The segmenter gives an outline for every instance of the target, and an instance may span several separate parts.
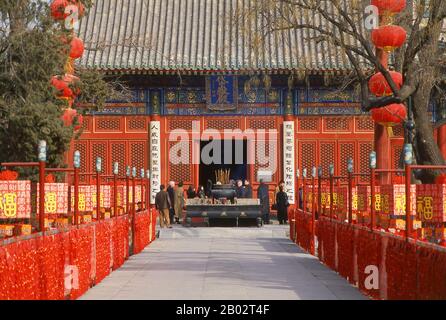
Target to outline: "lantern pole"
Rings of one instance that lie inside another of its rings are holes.
[[[409,241],[410,236],[412,233],[412,227],[413,225],[411,217],[411,170],[411,166],[413,162],[413,149],[411,144],[404,144],[404,151],[405,173],[405,178],[406,208],[406,241]]]
[[[306,205],[306,184],[307,174],[307,170],[305,167],[302,171],[302,179],[303,187],[302,200],[303,204],[302,208],[304,213],[306,213],[307,210]]]
[[[146,207],[147,209],[151,209],[151,198],[150,181],[150,171],[148,168],[146,171],[147,184],[147,188]]]
[[[348,223],[352,225],[353,219],[353,208],[352,204],[353,198],[352,200],[353,179],[352,174],[353,176],[354,166],[353,159],[349,158],[347,162],[348,180]]]
[[[131,171],[130,166],[127,166],[126,169],[126,214],[129,214],[130,209],[130,205],[129,203],[130,199],[129,194],[130,196],[130,177]]]
[[[136,191],[135,193],[136,185],[136,180],[135,182],[136,176],[136,167],[133,167],[132,172],[132,237],[133,249],[133,253],[135,253],[136,235],[136,210],[135,206],[136,202]]]
[[[330,192],[330,207],[329,211],[330,213],[330,220],[334,219],[333,218],[333,202],[334,176],[334,165],[332,164],[330,164],[329,169],[329,174]]]
[[[311,241],[310,246],[311,254],[314,255],[315,253],[315,204],[315,182],[316,174],[317,170],[316,167],[313,167],[311,177],[312,175],[312,197],[311,202],[312,206],[312,210],[311,215],[312,213],[311,220]]]
[[[100,174],[102,170],[102,158],[98,157],[96,160],[96,204],[96,208],[97,220],[101,220],[100,207]]]
[[[371,223],[371,231],[375,230],[376,225],[375,218],[375,195],[376,175],[376,171],[377,162],[376,153],[377,152],[373,151],[370,154],[369,161],[369,165],[371,173],[370,185],[371,189],[371,200],[370,211],[371,217],[370,215]],[[367,196],[365,200],[367,205],[368,205],[368,198]]]
[[[45,172],[47,157],[47,145],[46,141],[42,140],[39,143],[38,149],[39,171],[39,230],[44,236],[45,230]]]
[[[74,159],[73,164],[74,162],[74,225],[78,225],[79,223],[79,173],[81,158],[80,152],[79,151],[75,151],[74,155]]]
[[[320,165],[318,169],[318,220],[322,213],[322,183],[323,169]]]
[[[114,213],[113,215],[114,217],[118,216],[118,212],[117,195],[117,177],[119,173],[119,163],[117,162],[115,162],[113,166],[113,192],[114,196],[113,209]]]
[[[144,184],[145,186],[144,179],[145,175],[145,171],[142,167],[140,170],[141,182],[140,180],[141,190],[141,210],[144,210],[145,208],[145,200],[144,202],[145,195]]]

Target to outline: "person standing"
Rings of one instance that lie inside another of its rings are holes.
[[[237,180],[236,185],[236,198],[244,198],[245,191],[243,186],[243,182],[241,180]]]
[[[166,226],[167,228],[171,228],[170,221],[169,212],[170,206],[171,208],[170,199],[168,193],[164,190],[166,186],[162,185],[160,187],[160,191],[156,194],[155,201],[155,206],[159,213],[160,227],[163,228]]]
[[[212,192],[213,184],[212,180],[208,179],[207,182],[205,192],[206,197],[208,198],[212,198]]]
[[[195,199],[193,198],[197,197],[197,193],[195,189],[195,187],[191,186],[190,185],[187,191],[187,198],[190,199]]]
[[[265,224],[269,224],[270,223],[269,219],[270,211],[270,207],[269,192],[268,187],[261,178],[260,183],[258,190],[258,199],[260,199],[260,203],[262,207],[262,212],[263,220]]]
[[[175,183],[174,181],[170,181],[167,190],[169,196],[170,202],[169,215],[171,223],[172,222],[174,221],[175,211]]]
[[[248,199],[252,199],[253,197],[253,191],[251,186],[248,180],[245,180],[244,187],[244,195],[243,197]]]
[[[279,191],[276,196],[276,202],[278,214],[277,215],[279,222],[281,225],[285,223],[288,219],[288,213],[287,213],[289,205],[288,198],[283,186],[279,186]]]
[[[197,196],[201,199],[205,199],[205,191],[203,186],[201,184],[198,188]]]
[[[183,214],[183,209],[185,202],[184,195],[183,182],[179,182],[177,189],[175,191],[175,202],[174,206],[175,212],[175,223],[179,224],[180,222],[180,218],[182,218]]]

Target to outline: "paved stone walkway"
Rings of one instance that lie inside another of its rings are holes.
[[[302,251],[287,238],[288,226],[270,225],[261,228],[185,228],[176,225],[173,229],[162,229],[160,238],[138,255],[131,257],[120,269],[115,271],[101,283],[87,292],[81,299],[98,299],[102,300],[115,299],[158,299],[162,300],[181,299],[203,299],[207,300],[214,299],[222,300],[231,299],[249,300],[308,299],[366,299],[359,291],[338,275],[324,266],[314,257]]]

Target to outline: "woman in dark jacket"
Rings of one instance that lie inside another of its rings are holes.
[[[284,190],[283,186],[280,186],[276,197],[277,213],[278,211],[277,216],[280,224],[284,224],[287,220],[288,216],[287,212],[289,204],[288,199],[287,193],[282,190]]]
[[[195,187],[191,186],[190,185],[187,191],[187,195],[188,199],[193,199],[197,197],[197,193],[196,192]]]

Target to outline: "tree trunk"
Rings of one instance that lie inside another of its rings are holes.
[[[428,80],[422,80],[418,89],[413,96],[414,105],[413,110],[414,120],[416,125],[415,142],[415,150],[417,163],[423,165],[444,165],[445,161],[437,144],[434,137],[434,133],[430,115],[428,111],[431,89],[433,84]],[[418,178],[422,180],[423,183],[433,183],[438,172],[428,170],[424,170]]]

